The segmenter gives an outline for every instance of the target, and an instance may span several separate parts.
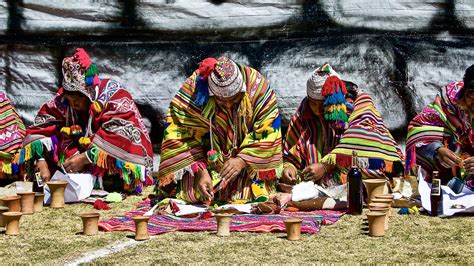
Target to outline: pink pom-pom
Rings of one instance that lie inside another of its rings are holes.
[[[89,56],[86,51],[82,48],[77,48],[75,53],[74,56],[79,62],[84,69],[87,69],[91,65],[91,61]]]
[[[94,74],[93,85],[94,86],[96,86],[100,84],[99,76],[96,74],[95,76]]]

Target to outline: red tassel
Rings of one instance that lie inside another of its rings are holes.
[[[258,177],[261,181],[262,180],[268,181],[275,180],[276,176],[276,170],[274,169],[270,169],[272,170],[260,170],[258,173]]]
[[[209,57],[209,58],[204,59],[199,65],[199,73],[204,81],[207,81],[208,77],[212,72],[214,70],[216,63],[217,65],[217,60]]]
[[[336,76],[331,76],[327,78],[323,86],[321,94],[324,96],[331,95],[339,91],[340,88],[345,95],[347,93],[347,89],[345,83]]]
[[[334,87],[335,83],[334,84],[335,80],[334,78],[338,78],[334,76],[331,76],[326,79],[324,84],[322,90],[321,94],[324,96],[331,95],[335,93]]]
[[[347,89],[345,83],[341,80],[339,78],[339,87],[341,88],[344,95],[347,94]]]
[[[96,200],[94,203],[93,207],[98,210],[107,210],[111,209],[104,201],[100,200]]]
[[[337,165],[338,165],[344,168],[349,168],[351,166],[352,160],[352,156],[348,155],[340,154],[336,154],[336,161]]]
[[[213,213],[209,211],[204,212],[203,214],[201,214],[200,218],[203,219],[208,219],[213,217]]]

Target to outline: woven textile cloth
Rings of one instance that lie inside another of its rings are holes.
[[[283,212],[278,215],[252,215],[248,214],[242,215],[233,215],[230,230],[240,232],[256,232],[260,233],[275,232],[286,232],[284,220],[291,217],[301,218],[303,221],[301,231],[303,233],[317,233],[322,225],[335,224],[343,214],[343,212],[324,210],[326,211],[298,212]],[[200,217],[196,218],[182,218],[171,215],[152,215],[148,223],[148,231],[150,235],[156,235],[169,232],[178,231],[217,231],[216,219],[212,217],[204,219]],[[121,216],[115,217],[108,220],[100,221],[99,228],[105,231],[135,231],[135,226],[131,217],[142,215],[151,208],[143,207],[135,211],[130,211]]]
[[[379,178],[388,175],[396,176],[403,175],[403,162],[404,158],[403,153],[386,126],[371,97],[365,93],[361,93],[354,102],[354,109],[349,118],[349,123],[348,127],[343,134],[339,143],[322,161],[336,164],[339,168],[346,169],[351,166],[352,152],[357,152],[357,161],[358,165],[362,170],[363,175],[367,178]]]
[[[220,194],[227,194],[225,198],[235,200],[254,200],[261,194],[268,194],[268,190],[272,190],[272,184],[276,177],[276,170],[282,164],[281,145],[280,114],[277,107],[276,94],[267,81],[258,71],[250,67],[238,66],[247,89],[242,95],[238,108],[231,111],[224,108],[212,97],[200,107],[195,101],[198,94],[199,71],[197,70],[188,78],[171,101],[167,116],[167,126],[165,130],[162,146],[159,179],[157,186],[157,191],[167,196],[175,197],[168,194],[172,186],[177,187],[178,192],[177,197],[188,202],[198,202],[202,200],[202,196],[195,190],[197,186],[194,177],[195,172],[200,168],[206,168],[211,172],[219,172],[226,160],[230,158],[239,157],[245,161],[247,165],[243,175],[226,190]],[[219,180],[214,180],[215,185]]]
[[[23,122],[18,113],[12,104],[4,93],[0,92],[0,168],[2,172],[8,174],[12,174],[12,161],[17,153],[21,148],[22,143],[25,135],[25,127]]]
[[[336,129],[331,128],[328,123],[323,117],[314,115],[309,105],[309,101],[305,98],[291,120],[284,143],[284,154],[285,166],[292,163],[298,170],[302,170],[308,165],[321,162],[336,165],[338,169],[332,174],[326,175],[322,181],[322,185],[329,186],[345,183],[346,179],[346,169],[351,166],[352,151],[357,151],[359,166],[362,170],[364,178],[384,178],[386,173],[396,175],[403,173],[403,155],[401,150],[385,125],[370,96],[365,93],[360,93],[356,98],[353,104],[353,109],[350,114],[347,128],[343,130],[340,139],[336,137],[338,133]]]
[[[407,152],[407,170],[411,169],[416,165],[420,165],[430,176],[433,170],[440,170],[440,176],[448,179],[454,175],[459,176],[459,173],[452,173],[451,169],[446,170],[435,163],[432,158],[427,158],[421,153],[417,152],[417,148],[435,142],[439,142],[461,156],[465,153],[472,155],[474,154],[474,139],[472,125],[468,113],[461,108],[458,103],[458,93],[463,87],[463,81],[451,83],[441,89],[433,102],[423,109],[409,124],[407,142],[406,148]]]
[[[151,141],[141,115],[130,93],[119,83],[113,80],[104,79],[94,88],[97,96],[92,104],[88,113],[81,116],[71,108],[65,96],[65,91],[61,88],[53,99],[43,105],[36,116],[33,125],[28,128],[20,158],[20,162],[26,164],[31,163],[39,157],[43,157],[52,160],[60,166],[65,159],[73,156],[79,152],[86,152],[88,157],[93,162],[90,170],[96,176],[119,175],[124,181],[124,189],[131,192],[141,192],[143,184],[152,185],[151,171],[153,154]],[[67,134],[73,131],[73,126],[77,128],[78,134]],[[86,137],[90,143],[80,143]]]

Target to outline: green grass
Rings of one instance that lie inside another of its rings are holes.
[[[390,227],[385,237],[375,238],[367,236],[365,216],[352,216],[346,215],[334,225],[322,227],[321,232],[313,235],[303,235],[303,241],[292,242],[285,240],[285,234],[277,233],[231,233],[230,237],[218,237],[212,232],[177,232],[160,235],[123,251],[93,261],[93,263],[208,263],[301,263],[327,262],[430,263],[440,262],[473,264],[474,260],[471,253],[474,247],[474,220],[470,217],[459,217],[448,219],[433,218],[423,215],[394,215],[390,221]],[[21,217],[21,236],[7,236],[3,233],[0,234],[0,252],[1,264],[18,263],[63,263],[77,258],[88,252],[93,251],[108,245],[128,240],[131,232],[100,233],[96,236],[89,237],[81,235],[82,224],[79,213],[94,210],[90,204],[74,204],[58,211],[46,207],[42,213]],[[111,217],[132,209],[143,198],[134,196],[121,203],[111,204],[112,210],[101,212],[101,219]]]

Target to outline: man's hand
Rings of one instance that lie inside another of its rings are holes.
[[[225,181],[230,181],[241,173],[241,171],[245,168],[246,164],[244,160],[239,157],[235,157],[237,158],[231,158],[225,162],[222,169],[220,173],[221,178]]]
[[[461,162],[461,158],[453,152],[446,147],[440,147],[436,152],[436,157],[441,165],[445,168],[451,168],[460,164]]]
[[[307,180],[318,181],[326,174],[326,169],[324,165],[320,163],[315,163],[308,166],[303,170],[302,175],[307,177],[305,179]]]
[[[474,173],[474,157],[469,157],[463,161],[463,167],[466,171],[467,172],[471,175],[473,175]]]
[[[48,166],[47,162],[44,160],[37,160],[36,165],[36,166],[40,173],[40,175],[42,178],[44,182],[48,182],[51,178],[51,174],[49,169]]]
[[[65,170],[69,173],[73,173],[82,172],[85,166],[90,163],[85,153],[81,153],[73,156],[65,160],[64,164],[63,165]]]
[[[296,175],[296,169],[293,167],[289,166],[284,169],[281,180],[283,183],[291,185],[295,185],[296,183],[297,178]]]
[[[212,201],[214,197],[212,182],[212,179],[207,169],[200,169],[198,173],[198,177],[199,179],[198,184],[198,188],[201,193],[204,197],[210,201]]]

